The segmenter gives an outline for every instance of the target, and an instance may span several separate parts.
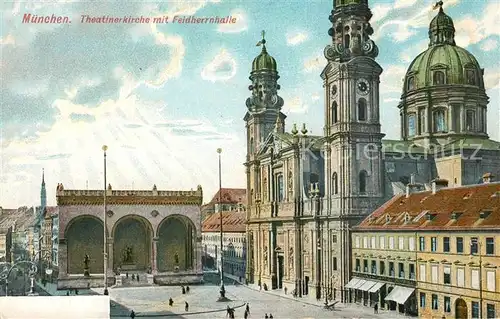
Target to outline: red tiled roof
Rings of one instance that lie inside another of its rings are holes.
[[[354,230],[413,230],[468,229],[500,229],[500,182],[491,183],[452,188],[444,188],[439,190],[434,194],[430,191],[413,193],[407,198],[405,194],[395,196],[371,214],[357,226]]]
[[[212,204],[214,204],[219,202],[219,192],[221,193],[220,199],[222,204],[234,204],[241,203],[246,204],[246,189],[238,188],[222,188],[222,189],[216,193],[210,202]]]
[[[245,212],[233,211],[225,211],[227,212],[222,212],[223,232],[246,232],[246,219]],[[202,232],[220,232],[220,213],[213,213],[205,219],[202,223]]]

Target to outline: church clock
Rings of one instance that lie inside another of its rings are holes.
[[[358,80],[356,84],[358,94],[365,95],[369,93],[370,91],[370,85],[368,81],[366,79],[362,78]]]

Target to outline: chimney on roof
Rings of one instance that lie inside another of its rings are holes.
[[[432,189],[432,194],[434,194],[440,189],[448,187],[448,180],[444,179],[440,179],[439,177],[431,181]]]
[[[415,179],[415,175],[413,172],[410,177],[410,183],[406,185],[406,197],[407,199],[410,195],[411,194],[420,191],[422,187],[422,185],[416,183]]]
[[[494,177],[495,177],[492,173],[488,172],[489,173],[485,173],[482,177],[484,185],[485,184],[490,183],[494,181]]]

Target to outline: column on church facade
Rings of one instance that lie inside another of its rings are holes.
[[[159,238],[160,237],[152,237],[151,244],[151,255],[150,253],[151,259],[152,274],[156,274],[158,273],[157,262],[157,246]]]

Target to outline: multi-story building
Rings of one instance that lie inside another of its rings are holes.
[[[381,130],[379,100],[379,86],[382,67],[375,61],[379,51],[371,37],[374,31],[369,22],[372,15],[367,0],[335,0],[329,18],[333,26],[328,30],[332,42],[325,47],[326,66],[321,74],[325,99],[323,136],[310,136],[304,124],[300,133],[295,124],[290,132],[285,131],[286,116],[280,111],[286,102],[277,94],[280,88],[277,62],[268,52],[268,44],[264,38],[260,42],[263,51],[252,62],[250,95],[246,102],[247,112],[244,118],[247,140],[246,172],[247,176],[247,241],[248,245],[247,278],[250,282],[259,282],[275,289],[294,286],[299,295],[348,299],[345,286],[349,282],[352,257],[350,229],[394,195],[403,193],[413,174],[415,180],[430,189],[430,182],[438,177],[446,179],[454,186],[477,184],[485,171],[500,175],[500,143],[487,138],[486,111],[488,102],[483,79],[483,70],[472,54],[456,45],[453,21],[441,8],[429,24],[429,47],[410,64],[404,80],[403,91],[398,109],[401,121],[401,139],[387,140]]]
[[[246,189],[236,188],[221,188],[213,197],[210,202],[205,204],[201,207],[202,219],[203,220],[215,212],[219,212],[219,206],[221,211],[244,211],[246,208],[246,202],[247,198],[246,193]]]
[[[374,212],[353,230],[353,277],[346,287],[350,289],[354,300],[372,304],[377,302],[383,307],[429,318],[496,318],[500,317],[500,217],[500,183],[492,181],[492,174],[485,174],[483,184],[449,188],[446,180],[436,180],[429,191],[416,191],[423,186],[415,183],[408,185],[406,194],[397,195]]]
[[[241,279],[245,277],[246,255],[246,224],[244,211],[224,211],[222,214],[223,246],[223,251],[224,273]],[[220,228],[220,215],[217,213],[209,216],[203,221],[202,226],[203,264],[205,269],[215,269],[220,271]]]

